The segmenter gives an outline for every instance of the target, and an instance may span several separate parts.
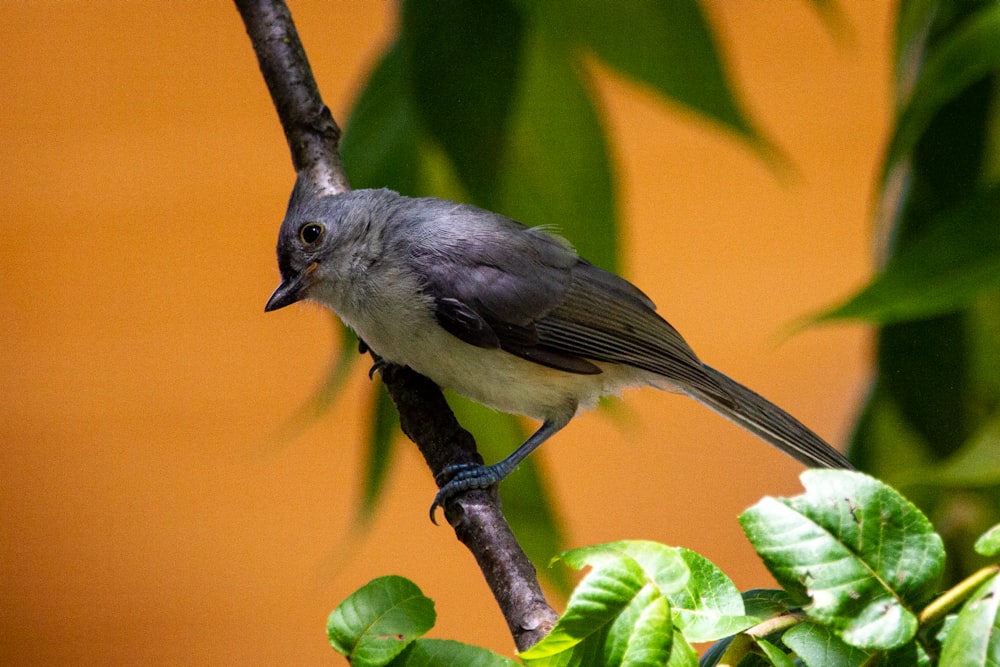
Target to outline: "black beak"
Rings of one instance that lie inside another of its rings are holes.
[[[312,275],[316,268],[316,262],[312,262],[303,272],[291,277],[282,277],[281,283],[264,305],[264,312],[268,313],[279,308],[283,308],[301,300],[305,295],[306,290],[312,283]]]
[[[312,264],[302,273],[288,278],[284,278],[281,283],[274,291],[266,303],[264,310],[268,312],[288,306],[302,299],[305,289],[309,284],[309,278],[317,265]]]
[[[266,303],[264,310],[268,312],[279,309],[297,302],[300,298],[299,293],[301,290],[301,279],[298,277],[290,280],[284,280],[274,291]]]

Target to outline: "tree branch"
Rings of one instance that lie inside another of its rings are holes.
[[[234,0],[245,25],[287,139],[295,172],[306,172],[311,182],[334,195],[351,189],[339,153],[340,129],[322,99],[287,6],[281,0]],[[473,553],[502,611],[518,650],[525,650],[546,635],[558,617],[543,597],[534,568],[520,547],[503,516],[495,489],[470,491],[454,499],[445,510],[459,540]],[[459,425],[436,384],[408,368],[383,366],[383,381],[398,410],[404,433],[416,443],[436,479],[450,465],[481,461],[472,436]]]
[[[335,194],[348,191],[350,187],[339,153],[340,129],[322,100],[310,66],[287,6],[281,1],[266,1],[236,0],[236,6],[243,20],[257,57],[260,68],[278,114],[291,154],[293,166],[297,173],[306,170],[312,182],[323,190]]]
[[[523,651],[536,643],[547,634],[558,617],[547,603],[539,585],[534,567],[521,548],[504,517],[495,488],[487,490],[474,490],[464,493],[446,506],[445,513],[458,538],[473,554],[503,614],[519,651]],[[390,366],[381,372],[387,389],[399,412],[402,430],[418,447],[436,478],[449,465],[482,462],[471,434],[460,426],[438,387],[430,380],[406,367]]]

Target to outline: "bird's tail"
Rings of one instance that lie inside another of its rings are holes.
[[[839,452],[788,413],[753,391],[720,372],[705,365],[704,369],[711,379],[724,392],[718,393],[700,388],[689,388],[688,393],[720,414],[746,429],[809,467],[839,468],[853,470],[854,466]]]

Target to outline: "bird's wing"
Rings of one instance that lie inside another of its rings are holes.
[[[535,323],[540,344],[563,349],[572,349],[575,353],[590,359],[628,365],[656,373],[684,388],[691,385],[707,390],[722,391],[704,371],[700,360],[679,333],[655,312],[653,304],[633,286],[622,278],[581,261],[572,268],[570,286],[556,307]]]
[[[536,322],[553,309],[565,295],[570,283],[570,269],[579,259],[567,243],[538,230],[529,228],[498,214],[439,200],[418,200],[422,204],[417,216],[424,222],[420,238],[410,249],[410,257],[431,299],[437,321],[445,329],[465,342],[484,348],[498,348],[540,364],[573,373],[598,374],[600,369],[571,350],[540,345]],[[472,228],[467,221],[473,218],[478,223]]]
[[[444,219],[452,210],[439,211],[432,238],[415,246],[412,257],[434,302],[436,320],[453,335],[475,346],[499,348],[537,363],[575,373],[600,373],[593,361],[623,364],[657,373],[685,388],[691,385],[720,394],[725,393],[703,370],[699,359],[675,329],[656,314],[653,302],[629,282],[583,261],[567,243],[540,230],[527,228],[512,220],[476,209],[464,212],[460,206],[453,213],[480,216],[475,230],[464,229],[460,235]]]

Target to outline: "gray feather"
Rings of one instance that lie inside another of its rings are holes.
[[[692,392],[692,396],[762,439],[780,449],[809,467],[820,467],[854,469],[853,465],[839,452],[831,447],[821,438],[788,413],[755,392],[711,367],[703,367],[725,391],[727,399],[735,399],[735,404],[719,400],[717,396],[699,391]]]
[[[846,459],[793,417],[754,392],[702,363],[678,332],[658,314],[652,301],[632,284],[581,259],[568,243],[541,230],[529,228],[507,217],[470,206],[433,198],[409,199],[387,190],[356,191],[335,197],[320,197],[299,180],[291,198],[277,247],[283,283],[296,287],[307,268],[323,267],[322,299],[348,320],[370,327],[369,332],[404,358],[410,350],[407,329],[401,328],[396,313],[407,314],[419,324],[419,302],[429,306],[438,325],[457,339],[478,348],[504,351],[538,364],[580,376],[602,374],[601,364],[627,366],[656,375],[809,466],[851,468]],[[322,245],[306,248],[299,241],[300,225],[306,220],[324,220],[330,233]],[[561,384],[578,392],[557,401],[571,417],[577,402],[595,398],[585,394],[604,384]],[[516,384],[498,402],[535,414],[539,406],[524,402]],[[497,398],[459,373],[445,377],[471,395]],[[421,359],[449,353],[446,342],[436,350],[423,350]],[[320,294],[320,286],[301,287],[311,295]]]

